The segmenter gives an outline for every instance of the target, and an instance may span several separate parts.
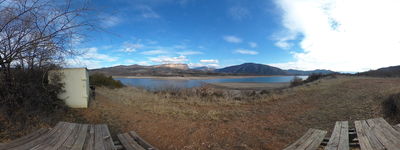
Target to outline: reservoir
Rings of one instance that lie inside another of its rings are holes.
[[[138,87],[143,88],[150,90],[160,90],[168,88],[189,88],[198,87],[208,83],[277,83],[290,82],[295,76],[270,76],[266,77],[264,76],[262,77],[255,77],[233,78],[227,78],[205,79],[199,79],[177,80],[168,79],[146,78],[115,78],[115,79],[120,81],[124,84],[130,86]],[[304,79],[305,79],[309,76],[296,76],[298,77]]]

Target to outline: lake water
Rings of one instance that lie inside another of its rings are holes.
[[[118,80],[122,82],[122,83],[126,85],[144,88],[150,90],[159,90],[167,88],[187,88],[198,87],[204,84],[209,83],[225,83],[229,82],[256,83],[276,83],[289,82],[295,77],[293,76],[273,76],[269,77],[259,77],[237,78],[222,78],[216,79],[194,80],[170,80],[162,79],[140,78],[116,78],[116,80]],[[309,76],[297,76],[303,79],[305,79]]]

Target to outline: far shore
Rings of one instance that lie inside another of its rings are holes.
[[[135,79],[140,78],[157,79],[170,80],[198,80],[213,79],[230,78],[230,79],[237,78],[246,78],[263,77],[273,77],[282,76],[286,76],[286,75],[266,75],[262,76],[248,75],[250,76],[243,75],[240,75],[236,76],[187,76],[183,77],[177,76],[165,76],[167,77],[159,76],[111,76],[114,78],[131,78]],[[292,75],[288,75],[287,76],[291,76]]]
[[[208,83],[208,85],[211,85],[218,88],[238,89],[257,90],[267,90],[274,89],[285,88],[290,86],[290,83],[288,82],[269,83],[258,83],[240,82],[227,82],[223,83]]]

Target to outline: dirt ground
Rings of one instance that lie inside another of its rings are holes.
[[[108,123],[112,134],[133,130],[137,132],[146,140],[161,149],[281,149],[296,140],[309,128],[323,129],[329,131],[333,129],[335,121],[344,120],[351,121],[378,117],[382,117],[381,108],[381,101],[391,94],[400,92],[400,78],[357,78],[341,77],[333,79],[326,79],[302,86],[274,93],[259,100],[242,102],[231,101],[201,102],[194,102],[190,100],[178,99],[173,99],[167,96],[162,97],[133,88],[127,88],[112,90],[102,88],[98,90],[96,100],[92,102],[89,109],[77,111],[88,121],[94,123]]]
[[[222,89],[202,88],[192,91],[181,92],[177,91],[159,92],[148,92],[144,90],[131,87],[117,89],[97,88],[96,100],[91,101],[89,109],[73,109],[63,118],[31,126],[12,136],[8,132],[0,131],[0,143],[8,141],[31,132],[38,128],[54,126],[57,121],[64,121],[86,123],[104,123],[108,125],[115,141],[117,133],[133,130],[150,143],[162,150],[188,149],[225,149],[234,150],[259,149],[276,150],[281,149],[293,142],[300,137],[310,128],[322,129],[329,131],[333,129],[335,121],[346,120],[350,121],[350,126],[354,126],[353,121],[377,117],[383,117],[381,104],[389,95],[400,92],[400,78],[339,77],[320,80],[302,86],[269,92],[261,91],[256,92],[248,91],[226,91]],[[392,124],[398,123],[385,118]]]

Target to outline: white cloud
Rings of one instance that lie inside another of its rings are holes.
[[[158,50],[152,50],[141,52],[141,54],[148,55],[152,55],[165,54],[169,52],[165,50],[156,49]]]
[[[200,60],[200,62],[205,63],[219,63],[219,61],[215,59],[206,59],[204,60]]]
[[[67,66],[72,67],[86,67],[90,69],[104,67],[102,64],[102,63],[106,63],[113,62],[117,61],[119,59],[117,57],[113,57],[108,55],[99,53],[97,48],[93,47],[91,48],[85,48],[78,51],[84,52],[82,53],[84,54],[75,57],[66,59]]]
[[[116,16],[110,15],[103,15],[101,16],[100,17],[100,23],[101,21],[100,26],[101,26],[105,28],[113,27],[121,23],[122,21],[122,19]]]
[[[283,10],[282,24],[284,25],[286,35],[281,37],[276,44],[277,46],[290,49],[292,44],[299,44],[302,51],[292,54],[295,60],[291,62],[271,64],[279,67],[305,69],[316,69],[320,68],[338,71],[363,71],[387,66],[400,65],[400,60],[397,56],[400,56],[400,20],[397,19],[400,12],[400,1],[394,0],[353,0],[349,1],[329,0],[324,1],[314,0],[276,0],[277,5]],[[301,41],[298,43],[293,43],[297,41]],[[296,40],[291,37],[296,37]]]
[[[202,67],[209,67],[216,68],[220,66],[219,64],[210,64],[196,63],[190,63],[187,65],[191,68]]]
[[[128,64],[132,64],[136,63],[136,61],[131,59],[126,59],[124,62]]]
[[[242,41],[243,40],[238,37],[234,36],[224,36],[223,39],[228,42],[233,43],[241,43]]]
[[[178,49],[184,49],[188,48],[184,45],[176,45],[174,46],[173,47],[173,48]]]
[[[144,5],[142,5],[136,8],[140,11],[140,14],[141,12],[140,16],[146,19],[155,19],[160,18],[160,15],[153,10],[150,6]]]
[[[139,43],[134,44],[127,42],[126,42],[123,44],[123,48],[119,51],[126,52],[133,52],[138,51],[136,50],[144,47],[144,45],[142,44],[137,44]]]
[[[177,54],[182,55],[192,55],[203,54],[203,52],[197,51],[184,51],[180,52],[177,52]]]
[[[150,61],[157,63],[183,63],[188,61],[188,59],[184,56],[180,55],[182,56],[175,57],[161,56],[157,57],[149,58]]]
[[[259,53],[256,51],[244,49],[238,49],[233,52],[235,53],[243,54],[252,55],[256,55]]]
[[[250,12],[247,8],[240,6],[236,6],[229,8],[228,12],[229,16],[235,20],[239,20],[239,21],[247,18],[250,17]]]
[[[259,45],[258,44],[254,42],[250,42],[248,43],[251,48],[255,48]]]

